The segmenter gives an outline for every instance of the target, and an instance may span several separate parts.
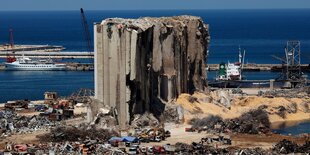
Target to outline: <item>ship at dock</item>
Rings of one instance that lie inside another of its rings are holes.
[[[228,62],[227,64],[223,63],[219,64],[219,70],[217,78],[216,76],[216,81],[231,81],[242,80],[245,78],[242,75],[242,70],[244,65],[245,49],[242,56],[241,48],[239,46],[239,61],[234,63],[232,63]]]
[[[7,62],[4,63],[5,67],[5,70],[12,71],[59,71],[66,70],[67,67],[66,64],[61,63],[57,63],[55,62],[51,59],[45,59],[33,60],[28,57],[23,56],[18,58],[8,56],[7,58]]]
[[[242,54],[242,52],[240,46],[239,48],[239,53],[238,58],[239,56],[239,61],[232,63],[228,61],[228,63],[223,62],[219,64],[218,72],[215,81],[210,81],[208,85],[212,87],[229,88],[251,87],[264,87],[269,86],[269,81],[264,81],[246,80],[242,73],[244,65],[245,51],[244,49]]]

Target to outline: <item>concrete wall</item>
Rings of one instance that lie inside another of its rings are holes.
[[[161,114],[161,110],[156,109],[158,102],[174,100],[180,93],[191,93],[195,91],[204,89],[206,82],[205,61],[208,44],[210,39],[207,27],[200,18],[192,16],[179,16],[177,17],[151,18],[129,19],[114,18],[105,20],[95,25],[95,98],[101,101],[105,105],[116,108],[120,125],[123,127],[128,123],[134,114],[141,114],[147,111],[151,112],[158,116]]]

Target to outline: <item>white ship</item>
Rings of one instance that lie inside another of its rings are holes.
[[[16,59],[15,57],[7,57],[7,61],[5,64],[5,70],[17,70],[36,71],[55,71],[66,70],[66,64],[56,63],[51,60],[53,59],[39,60],[33,60],[28,57],[25,57],[24,55],[21,57]]]
[[[242,56],[241,52],[241,48],[239,46],[239,60],[238,62],[232,63],[228,62],[227,64],[223,63],[222,62],[219,66],[219,74],[216,78],[216,81],[228,81],[237,80],[241,80],[243,79],[242,74],[242,70],[244,65],[245,49]]]

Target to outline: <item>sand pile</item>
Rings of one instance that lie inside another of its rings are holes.
[[[244,96],[230,95],[226,96],[230,103],[229,108],[225,105],[221,104],[222,99],[218,97],[216,92],[212,92],[208,94],[202,93],[196,93],[192,95],[186,94],[181,94],[177,100],[176,100],[175,104],[181,105],[184,109],[184,119],[186,123],[189,119],[197,117],[200,118],[212,115],[217,115],[225,119],[230,119],[234,118],[239,117],[244,113],[257,109],[263,109],[267,111],[271,123],[279,122],[292,121],[298,121],[310,119],[310,100],[301,98],[289,98],[279,97],[271,98],[255,96]]]

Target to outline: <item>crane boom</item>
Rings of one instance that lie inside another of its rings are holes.
[[[82,23],[84,35],[85,40],[87,44],[87,50],[88,52],[92,52],[93,50],[91,41],[91,37],[89,29],[86,18],[84,12],[83,8],[80,9],[81,15]]]

